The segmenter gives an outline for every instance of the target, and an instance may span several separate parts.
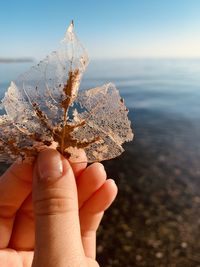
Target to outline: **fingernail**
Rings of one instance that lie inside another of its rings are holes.
[[[53,149],[48,149],[41,152],[40,153],[37,159],[38,169],[39,178],[43,180],[54,179],[56,179],[62,176],[63,170],[63,166],[60,154],[59,152]]]

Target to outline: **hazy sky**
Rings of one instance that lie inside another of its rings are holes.
[[[75,22],[76,31],[92,58],[111,58],[134,57],[200,57],[200,0],[141,0],[83,0],[59,1],[35,0],[31,1],[9,0],[0,0],[0,57],[10,57],[31,56],[35,58],[43,57],[49,52],[55,49],[62,38],[67,26],[72,18]]]

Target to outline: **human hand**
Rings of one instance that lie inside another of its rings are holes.
[[[71,164],[59,154],[56,150],[49,149],[40,153],[34,166],[27,164],[14,164],[8,170],[0,179],[0,266],[5,267],[68,267],[95,267],[99,264],[95,261],[96,245],[96,232],[104,212],[113,201],[117,193],[117,188],[114,182],[110,179],[106,180],[106,174],[103,166],[99,163],[95,163],[86,168],[86,163]],[[48,179],[44,179],[46,175]]]

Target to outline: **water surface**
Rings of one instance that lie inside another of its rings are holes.
[[[115,83],[130,110],[129,114],[135,134],[134,141],[126,145],[124,154],[116,159],[106,162],[105,166],[109,176],[114,178],[119,187],[119,195],[113,207],[107,212],[100,230],[98,240],[98,258],[101,266],[112,266],[119,267],[123,266],[170,267],[175,266],[179,267],[200,266],[200,247],[199,243],[200,225],[200,178],[200,99],[200,60],[178,60],[134,59],[136,60],[92,61],[89,66],[84,76],[81,88],[90,88],[102,85],[108,82]],[[28,64],[1,64],[0,69],[0,96],[4,93],[10,81],[15,79],[20,73],[26,70]]]

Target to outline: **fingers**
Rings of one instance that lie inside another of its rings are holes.
[[[87,265],[88,263],[87,267],[100,267],[96,260],[89,258],[87,258]]]
[[[16,252],[17,251],[15,251],[11,249],[2,249],[4,250],[0,250],[0,266],[6,267],[17,266],[21,266],[22,262],[20,258]]]
[[[23,202],[15,217],[13,229],[11,237],[9,244],[9,247],[13,248],[17,250],[31,250],[34,248],[35,240],[35,227],[33,211],[32,202],[32,195],[30,194],[28,198]],[[71,165],[75,176],[77,176],[81,173],[83,172],[87,165],[87,159],[85,153],[80,152],[78,158],[70,162]]]
[[[77,155],[76,159],[75,157],[69,159],[69,161],[73,170],[75,177],[78,177],[84,170],[87,166],[87,157],[84,151],[79,149],[76,154]],[[76,150],[75,148],[74,150]]]
[[[30,194],[26,200],[23,203],[17,213],[15,217],[15,219],[12,233],[9,244],[9,247],[19,251],[29,251],[34,249],[35,239],[35,224],[33,211],[32,200],[32,194]]]
[[[33,250],[35,242],[35,237],[34,233],[35,229],[34,218],[33,213],[32,198],[30,194],[29,197],[25,200],[16,214],[11,239],[9,243],[9,247],[18,250]],[[81,205],[94,194],[95,191],[100,188],[105,181],[106,177],[106,173],[102,164],[98,163],[94,163],[84,170],[85,166],[82,165],[82,170],[81,169],[80,166],[74,170],[76,175],[80,169],[83,173],[77,178],[78,184],[78,191],[79,199],[81,199]]]
[[[5,267],[19,267],[23,265],[25,267],[31,266],[33,258],[33,252],[28,252],[20,251],[16,252],[15,250],[11,249],[2,249],[4,250],[0,250],[0,266]]]
[[[79,208],[81,208],[84,203],[87,199],[91,197],[91,195],[101,187],[104,183],[106,179],[106,173],[104,168],[102,164],[98,163],[93,163],[95,164],[90,165],[77,179],[78,201],[79,199]]]
[[[87,200],[81,209],[79,215],[80,213],[80,220],[82,240],[83,245],[85,253],[86,256],[95,259],[96,255],[96,231],[102,218],[103,214],[103,213],[111,204],[114,200],[117,194],[117,187],[114,181],[110,179],[108,179],[103,185],[100,189],[93,194],[90,199]]]
[[[46,266],[50,267],[56,265],[61,267],[66,265],[66,263],[70,262],[72,266],[85,266],[85,260],[84,253],[81,241],[78,211],[78,204],[76,184],[74,174],[68,161],[61,157],[57,151],[49,149],[40,153],[37,159],[34,170],[33,187],[33,202],[36,224],[36,235],[35,252],[33,264],[33,267]]]
[[[23,202],[27,197],[31,191],[32,183],[32,165],[24,163],[25,164],[19,164],[15,163],[3,174],[0,179],[0,249],[7,247],[11,236],[13,224],[16,212],[20,207]]]

